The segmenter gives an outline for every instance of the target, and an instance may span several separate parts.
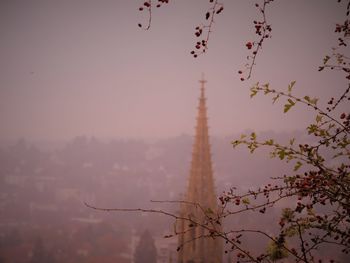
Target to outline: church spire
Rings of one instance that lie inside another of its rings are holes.
[[[212,167],[209,138],[207,111],[205,92],[205,83],[207,82],[202,74],[202,78],[200,81],[200,94],[197,117],[197,123],[195,129],[195,138],[193,146],[191,166],[189,184],[187,194],[188,201],[199,203],[203,206],[212,207],[216,205],[216,196],[214,186]]]
[[[200,83],[200,93],[197,117],[196,122],[194,143],[192,153],[192,159],[187,192],[185,197],[187,202],[199,204],[205,210],[209,209],[213,211],[217,211],[217,202],[214,184],[209,138],[207,112],[205,92],[205,87],[206,81],[203,74]],[[181,232],[185,234],[179,236],[179,244],[182,248],[178,256],[178,263],[184,263],[191,262],[196,263],[205,262],[222,263],[222,245],[220,240],[208,238],[197,238],[207,234],[205,230],[201,227],[188,227],[188,222],[181,221],[180,226]],[[202,210],[195,206],[187,204],[182,204],[180,212],[183,217],[189,217],[193,218],[198,222],[204,222],[205,216]]]

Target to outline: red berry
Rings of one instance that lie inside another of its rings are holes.
[[[246,45],[247,48],[250,49],[252,48],[253,44],[250,42],[249,41]]]

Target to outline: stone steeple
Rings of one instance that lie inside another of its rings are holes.
[[[213,176],[210,148],[208,129],[208,123],[206,103],[205,92],[205,81],[203,77],[200,81],[200,94],[197,119],[197,124],[195,128],[195,138],[193,146],[191,167],[187,192],[184,199],[189,203],[182,204],[180,208],[180,216],[187,218],[189,217],[201,224],[205,224],[207,217],[203,211],[211,211],[215,214],[218,208]],[[190,226],[190,222],[181,220],[178,225],[180,233],[185,233],[179,235],[179,245],[180,249],[178,257],[178,263],[202,263],[206,262],[213,263],[222,263],[222,240],[216,238],[208,237],[209,232],[204,228],[197,226]],[[199,203],[200,207],[195,205]]]

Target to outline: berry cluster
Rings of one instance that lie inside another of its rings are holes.
[[[254,20],[253,22],[254,26],[255,32],[258,38],[254,41],[248,41],[245,45],[248,50],[251,50],[251,55],[247,56],[248,62],[245,66],[245,70],[239,70],[238,72],[240,76],[240,80],[243,81],[250,78],[252,73],[253,68],[255,64],[256,57],[259,51],[262,47],[264,40],[271,37],[271,32],[272,30],[271,25],[267,24],[267,20],[265,15],[267,3],[268,4],[274,0],[263,0],[262,6],[256,2],[255,6],[258,10],[260,13],[262,18],[261,21]],[[245,77],[241,74],[246,73],[246,77]]]
[[[198,38],[202,36],[203,37],[201,40],[197,41],[195,45],[195,49],[190,52],[193,57],[196,58],[200,55],[204,53],[205,53],[208,48],[208,43],[213,23],[214,23],[214,16],[220,14],[224,9],[224,8],[223,4],[218,2],[218,0],[210,0],[208,1],[212,4],[211,5],[205,14],[205,20],[208,21],[204,24],[203,24],[196,26],[194,35]]]
[[[146,30],[148,30],[149,29],[151,25],[152,15],[152,2],[153,1],[149,0],[144,2],[143,3],[139,8],[139,11],[148,11],[148,22],[147,26],[143,27],[144,26],[140,23],[138,23],[138,27],[143,28]],[[169,2],[169,0],[158,0],[157,5],[156,3],[156,8],[158,8],[162,6],[162,4],[168,4]]]

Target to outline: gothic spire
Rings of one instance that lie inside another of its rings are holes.
[[[202,78],[200,81],[200,94],[197,117],[197,121],[195,129],[195,138],[193,146],[191,168],[190,173],[189,184],[187,194],[187,198],[189,201],[199,203],[204,206],[211,207],[216,206],[216,196],[214,186],[211,156],[209,139],[207,111],[205,92],[205,83],[207,82],[202,74]]]
[[[204,224],[206,217],[203,211],[211,210],[212,211],[218,211],[217,206],[213,175],[209,140],[207,112],[205,92],[205,85],[206,81],[203,75],[200,81],[200,95],[196,122],[194,144],[193,142],[192,159],[188,187],[185,198],[188,203],[182,204],[180,210],[181,217],[187,218],[191,218],[200,224]],[[190,227],[186,220],[179,220],[178,225],[180,230],[179,243],[180,250],[178,256],[178,263],[186,263],[190,262],[195,263],[209,262],[216,263],[222,263],[222,243],[220,239],[203,238],[209,233],[203,227],[197,226]],[[197,206],[191,203],[199,204],[202,209]]]

